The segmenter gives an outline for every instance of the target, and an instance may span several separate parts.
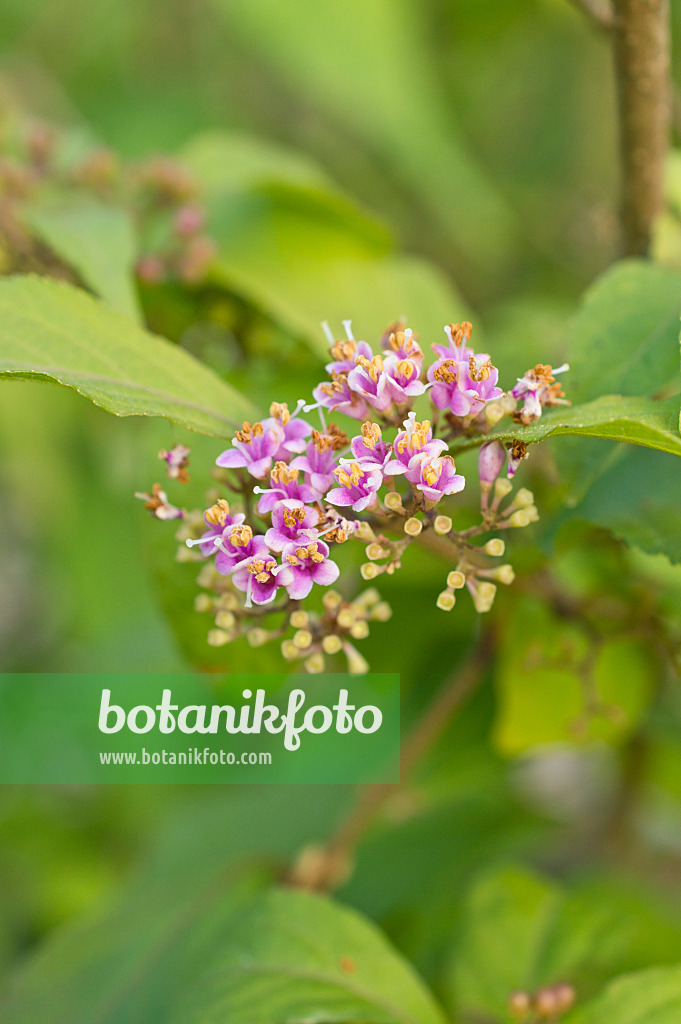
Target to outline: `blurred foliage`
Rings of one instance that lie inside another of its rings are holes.
[[[492,613],[498,652],[484,685],[367,835],[335,903],[275,887],[300,849],[327,838],[354,798],[341,789],[113,788],[94,792],[45,788],[0,792],[0,981],[2,1022],[232,1021],[337,1020],[505,1020],[509,992],[570,981],[579,999],[569,1023],[671,1024],[681,1013],[681,909],[676,890],[681,854],[680,565],[678,443],[681,212],[678,151],[670,161],[667,208],[655,231],[658,266],[627,263],[603,273],[617,250],[615,110],[608,46],[565,0],[478,4],[376,0],[351,4],[230,0],[111,2],[86,8],[71,1],[7,0],[0,13],[0,123],[5,187],[49,122],[59,126],[57,187],[41,185],[17,203],[20,227],[36,242],[13,267],[2,219],[1,270],[46,270],[71,284],[2,283],[3,328],[33,345],[35,318],[71,324],[74,348],[95,359],[132,339],[141,364],[144,334],[125,319],[141,315],[177,370],[169,384],[167,361],[141,368],[148,386],[189,389],[230,421],[274,397],[293,404],[318,381],[325,348],[317,323],[350,315],[368,338],[403,313],[428,341],[451,319],[473,318],[507,385],[537,361],[574,363],[568,392],[577,404],[619,392],[639,406],[601,405],[589,422],[574,408],[572,424],[601,438],[559,437],[542,445],[518,473],[534,491],[544,519],[508,547],[518,578]],[[192,445],[192,481],[176,500],[197,507],[220,444],[159,419],[115,418],[66,389],[16,379],[1,382],[0,425],[0,663],[12,671],[215,668],[268,670],[276,650],[207,647],[205,620],[193,610],[198,565],[173,563],[173,526],[151,522],[131,497],[160,477],[156,452],[178,441]],[[461,660],[479,626],[468,602],[448,616],[431,607],[443,576],[439,556],[425,550],[380,588],[395,611],[362,645],[371,664],[402,675],[405,731]],[[207,273],[197,275],[173,234],[174,206],[153,207],[135,171],[159,151],[179,157],[194,177],[207,218]],[[122,189],[75,188],[72,171],[103,145],[121,155]],[[166,404],[143,410],[119,389],[90,396],[112,411],[180,415]],[[160,279],[131,276],[136,259],[160,253],[171,270]],[[105,315],[73,286],[86,286],[120,312]],[[464,452],[456,464],[474,474],[474,453]],[[623,438],[665,449],[630,448],[611,439]],[[262,972],[242,969],[245,954]]]

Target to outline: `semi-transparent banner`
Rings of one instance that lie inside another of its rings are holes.
[[[262,784],[399,782],[399,675],[378,673],[361,676],[331,674],[53,673],[8,673],[0,675],[0,784],[187,783],[247,783]]]

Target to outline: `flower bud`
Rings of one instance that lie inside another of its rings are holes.
[[[230,642],[231,638],[230,634],[220,629],[213,629],[208,632],[207,641],[210,646],[217,647],[222,646]]]
[[[465,586],[466,578],[464,573],[459,570],[452,570],[447,577],[447,583],[449,588],[456,589],[460,589]]]
[[[511,527],[516,528],[522,528],[528,526],[532,520],[528,512],[528,510],[523,508],[524,509],[519,509],[512,514],[508,520]]]
[[[481,445],[478,461],[478,470],[481,486],[485,490],[489,491],[494,483],[506,462],[507,455],[505,447],[500,441],[492,441]]]
[[[369,669],[369,665],[365,658],[360,654],[352,644],[346,642],[344,645],[344,652],[346,656],[348,665],[348,671],[352,674],[363,674],[367,673]]]
[[[521,1021],[526,1019],[532,1007],[532,999],[528,992],[518,991],[511,994],[508,1001],[508,1008],[512,1017]]]
[[[355,639],[365,639],[369,634],[369,627],[367,621],[362,619],[357,621],[351,626],[350,631],[351,636]]]
[[[307,612],[303,610],[294,610],[290,616],[290,625],[297,629],[303,629],[307,627],[309,623],[309,616]]]
[[[485,553],[494,557],[502,557],[505,551],[505,542],[500,538],[491,538],[484,546]]]
[[[215,621],[217,626],[222,629],[232,630],[236,624],[236,618],[232,611],[220,609],[216,615]]]
[[[290,661],[300,657],[300,652],[292,640],[286,640],[281,643],[281,652],[284,659]]]
[[[534,503],[534,494],[526,488],[521,488],[517,493],[513,503],[519,508],[522,508],[530,506]]]
[[[443,515],[439,515],[435,518],[434,525],[434,529],[435,533],[441,536],[444,536],[450,533],[452,528],[452,520],[450,517]]]
[[[267,631],[259,627],[255,627],[246,631],[246,637],[248,642],[251,647],[256,648],[264,645],[269,640],[269,635]]]
[[[536,506],[532,505],[526,508],[525,510],[531,522],[535,522],[539,521],[539,515]]]
[[[559,1011],[559,1007],[560,1001],[554,988],[544,988],[537,993],[534,1000],[536,1012],[540,1018],[553,1018]]]
[[[391,491],[386,494],[384,498],[384,504],[386,508],[392,511],[396,511],[402,509],[402,502],[401,495],[395,491]]]
[[[358,539],[369,542],[376,539],[372,528],[369,523],[362,521],[356,529],[355,534]]]
[[[294,635],[292,639],[293,644],[300,650],[305,650],[312,644],[312,633],[307,629],[299,629]]]
[[[342,602],[342,595],[334,590],[328,590],[323,594],[322,601],[325,608],[330,611],[335,610]]]
[[[381,572],[383,567],[378,566],[372,562],[366,562],[360,568],[360,572],[363,579],[368,581],[377,577]]]
[[[211,611],[213,605],[213,601],[209,595],[204,593],[199,593],[194,600],[194,610],[200,613]]]
[[[481,614],[488,612],[492,607],[496,594],[496,587],[493,583],[481,581],[473,593],[473,601],[476,611]]]
[[[339,652],[342,648],[342,642],[340,637],[336,634],[327,634],[322,640],[322,648],[326,654],[333,655]]]
[[[313,674],[317,674],[324,671],[325,664],[323,654],[317,652],[304,661],[304,667],[307,672]]]
[[[219,575],[212,561],[203,565],[197,577],[197,581],[198,586],[206,589],[210,589]]]
[[[497,568],[494,574],[494,578],[499,582],[505,585],[509,585],[512,584],[515,578],[515,572],[511,564],[506,564]]]
[[[505,497],[512,491],[513,486],[507,478],[497,479],[497,480],[494,486],[494,497],[497,502],[501,501]]]
[[[558,1013],[562,1014],[567,1012],[574,1004],[576,997],[575,989],[572,985],[565,983],[561,983],[554,987],[558,1003]]]
[[[375,605],[372,611],[371,616],[372,619],[383,622],[388,621],[393,615],[392,609],[388,602],[382,601]]]
[[[348,629],[353,625],[356,620],[356,615],[354,611],[351,607],[342,609],[337,615],[337,622],[340,627],[344,629]]]
[[[378,591],[375,587],[371,587],[361,593],[353,602],[353,607],[360,609],[367,608],[377,603],[380,599],[380,595]]]
[[[450,611],[454,608],[456,600],[454,593],[450,589],[446,589],[439,594],[435,605],[441,610],[446,611]]]
[[[422,532],[422,522],[415,517],[411,517],[404,523],[404,533],[412,537],[416,537]]]
[[[366,547],[366,556],[369,560],[374,561],[382,559],[388,556],[389,552],[385,549],[377,542],[373,542]]]
[[[219,598],[218,603],[219,609],[233,611],[239,607],[239,601],[235,593],[225,592]]]

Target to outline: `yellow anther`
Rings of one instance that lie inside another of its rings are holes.
[[[280,421],[282,425],[286,425],[290,421],[291,416],[286,403],[279,403],[273,402],[270,406],[270,416]]]
[[[442,473],[442,464],[440,459],[433,459],[423,467],[422,474],[424,481],[431,487],[436,485]]]
[[[254,438],[254,437],[263,436],[264,433],[262,423],[258,422],[251,425],[248,421],[244,421],[241,430],[237,431],[235,435],[236,439],[242,443],[251,444]]]
[[[444,383],[454,383],[457,381],[458,371],[457,363],[452,359],[446,359],[433,371],[433,376],[436,381]]]
[[[414,364],[409,359],[403,359],[398,361],[396,368],[400,376],[409,379],[417,372]]]
[[[288,484],[297,480],[300,472],[296,469],[291,469],[284,461],[277,461],[270,473],[270,479],[272,483]]]
[[[330,349],[330,353],[335,361],[345,361],[354,358],[358,346],[354,340],[345,340],[343,341],[337,341]]]
[[[382,435],[381,430],[378,424],[367,421],[361,425],[361,435],[367,447],[372,448],[382,440]]]
[[[489,377],[493,367],[489,359],[480,365],[479,366],[474,355],[469,356],[469,375],[473,381],[477,382],[486,381]]]
[[[212,525],[224,526],[226,520],[230,512],[229,504],[226,500],[221,498],[205,512],[205,520]]]
[[[356,364],[365,370],[365,371],[375,383],[378,379],[378,375],[383,371],[383,361],[381,355],[376,355],[371,360],[364,356],[357,356],[355,360]]]
[[[246,524],[233,526],[230,536],[230,543],[234,546],[247,547],[253,537],[253,532],[250,526]]]

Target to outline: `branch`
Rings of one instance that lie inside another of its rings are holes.
[[[622,247],[625,255],[646,255],[649,251],[654,220],[663,207],[664,166],[669,143],[671,112],[669,0],[613,0],[615,15],[613,36],[620,114],[620,144],[622,168],[622,203],[621,207]]]
[[[351,873],[355,850],[368,829],[389,800],[397,793],[424,756],[438,740],[453,717],[482,681],[485,668],[492,656],[493,646],[492,635],[484,635],[469,661],[448,678],[403,745],[401,753],[401,773],[402,781],[399,785],[388,783],[379,783],[362,787],[358,801],[326,845],[308,847],[302,851],[292,869],[288,881],[299,888],[323,892],[333,891],[347,879]]]
[[[604,31],[610,31],[614,26],[614,11],[610,0],[571,0],[574,6],[584,13],[595,26]]]

